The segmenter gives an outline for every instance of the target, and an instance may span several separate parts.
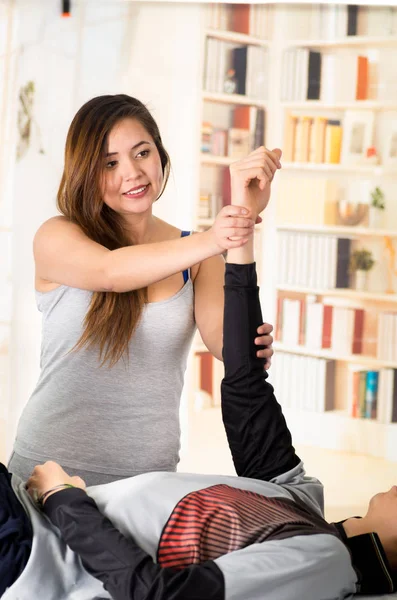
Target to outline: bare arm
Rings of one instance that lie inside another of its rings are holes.
[[[215,256],[206,260],[201,263],[194,283],[195,289],[195,318],[198,329],[204,343],[213,356],[222,362],[223,330],[224,290],[223,288],[224,284],[225,262],[222,256]]]
[[[88,238],[78,226],[61,217],[51,219],[42,225],[35,236],[34,249],[37,276],[51,282],[94,291],[106,291],[123,292],[142,288],[166,278],[208,258],[222,253],[225,248],[244,244],[254,222],[250,218],[241,216],[241,209],[229,206],[222,210],[211,229],[196,235],[162,242],[125,247],[111,251]],[[239,242],[229,240],[229,236],[241,235]]]

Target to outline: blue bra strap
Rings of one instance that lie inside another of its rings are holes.
[[[185,285],[186,283],[190,277],[190,269],[187,269],[183,271],[183,275],[184,283]],[[182,231],[181,233],[181,237],[185,237],[190,235],[191,232],[189,231]]]

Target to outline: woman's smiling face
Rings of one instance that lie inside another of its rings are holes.
[[[142,124],[135,118],[125,118],[115,125],[108,136],[108,142],[103,161],[103,174],[101,185],[103,200],[109,207],[119,214],[124,216],[144,213],[151,210],[152,204],[159,196],[162,189],[164,176],[159,153],[153,139]]]

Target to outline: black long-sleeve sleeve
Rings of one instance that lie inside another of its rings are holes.
[[[59,529],[64,540],[80,557],[87,571],[102,582],[105,588],[115,600],[184,600],[188,598],[194,600],[224,600],[224,583],[223,574],[213,561],[209,561],[200,565],[194,565],[180,571],[161,567],[154,563],[153,559],[134,542],[133,538],[127,538],[120,533],[107,518],[100,513],[94,500],[83,491],[78,489],[66,489],[50,496],[45,503],[44,512]]]
[[[255,263],[246,265],[227,264],[225,278],[225,299],[223,341],[223,354],[225,369],[225,376],[221,384],[222,400],[222,414],[228,440],[237,474],[246,477],[268,480],[289,470],[298,464],[300,460],[295,453],[290,434],[280,407],[275,397],[273,388],[266,380],[268,376],[264,371],[264,360],[255,356],[258,348],[254,343],[258,327],[263,323],[260,304]]]

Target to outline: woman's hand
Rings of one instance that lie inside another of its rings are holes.
[[[265,348],[257,351],[257,356],[266,360],[265,365],[265,369],[268,370],[271,365],[271,358],[274,353],[272,346],[273,342],[273,338],[271,334],[273,330],[273,326],[267,323],[263,323],[257,330],[258,335],[255,339],[255,344],[261,346],[265,346]]]
[[[208,232],[212,237],[213,241],[217,245],[221,252],[234,248],[243,246],[253,234],[255,222],[251,215],[251,211],[245,207],[228,205],[221,209],[216,218],[214,223]]]
[[[26,487],[30,495],[36,500],[51,489],[59,485],[66,484],[85,490],[86,486],[84,480],[77,476],[70,477],[60,465],[53,461],[49,461],[44,464],[36,466],[33,471],[27,483]],[[60,491],[60,489],[53,492]],[[52,493],[47,496],[48,498]]]
[[[232,200],[232,205],[234,204],[248,208],[254,219],[266,208],[270,197],[271,183],[277,170],[281,168],[280,160],[282,152],[278,147],[272,151],[268,150],[262,146],[251,153],[247,157],[232,164],[230,168]]]

